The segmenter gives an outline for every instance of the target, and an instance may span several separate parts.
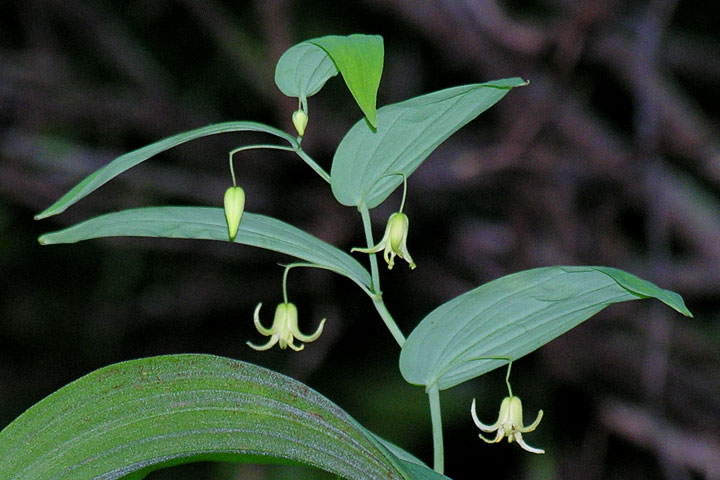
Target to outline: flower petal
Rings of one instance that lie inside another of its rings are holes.
[[[385,248],[385,242],[383,239],[381,242],[376,245],[372,247],[366,248],[355,247],[351,249],[351,254],[352,252],[371,253],[376,253]]]
[[[544,411],[540,410],[536,419],[532,424],[526,427],[520,426],[517,429],[517,431],[524,433],[530,432],[534,431],[539,424],[543,416],[543,412]]]
[[[255,350],[260,351],[264,351],[269,349],[275,345],[278,341],[279,335],[277,334],[273,334],[267,343],[263,345],[259,346],[258,346],[254,344],[249,341],[246,342],[248,346],[249,346]]]
[[[522,435],[520,432],[516,432],[514,436],[520,446],[525,450],[532,453],[540,454],[544,454],[546,452],[542,449],[537,448],[529,446],[524,440],[523,441]]]
[[[321,334],[323,330],[324,324],[327,319],[322,319],[318,327],[314,333],[310,335],[305,335],[300,332],[296,325],[292,332],[293,336],[299,340],[303,342],[308,343],[317,340]]]
[[[297,352],[298,351],[300,351],[304,349],[304,345],[300,345],[298,346],[294,345],[293,340],[291,337],[287,345],[291,347],[290,348]]]
[[[272,328],[268,329],[262,326],[260,322],[259,316],[259,312],[262,305],[260,302],[256,307],[254,314],[254,324],[257,330],[263,335],[268,336],[272,335],[276,333]]]
[[[416,265],[412,259],[409,253],[405,244],[404,243],[401,247],[401,252],[400,257],[407,261],[408,262],[411,269],[415,269]]]
[[[396,252],[392,249],[390,244],[388,243],[385,248],[384,253],[384,259],[388,265],[388,269],[390,270],[393,268],[394,264],[394,257],[396,256]]]
[[[477,427],[481,430],[485,432],[490,432],[496,430],[500,427],[500,419],[493,425],[489,426],[479,421],[476,412],[476,402],[474,398],[471,405],[471,415],[474,422]]]
[[[481,434],[478,434],[479,438],[480,438],[487,443],[496,443],[500,442],[503,438],[504,436],[504,432],[502,429],[498,429],[496,436],[493,440],[488,439]]]

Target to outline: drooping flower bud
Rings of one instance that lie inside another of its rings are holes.
[[[304,136],[304,132],[308,122],[308,116],[301,108],[293,113],[292,117],[292,121],[300,137]]]
[[[238,186],[227,188],[224,197],[224,209],[228,230],[229,240],[234,241],[238,231],[245,204],[245,194],[243,189]]]

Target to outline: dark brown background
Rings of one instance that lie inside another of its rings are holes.
[[[598,264],[622,268],[682,294],[696,318],[686,319],[653,301],[617,305],[514,365],[513,388],[524,400],[528,422],[541,407],[546,415],[537,432],[525,436],[530,444],[547,449],[545,457],[533,456],[512,445],[486,445],[478,439],[467,408],[477,396],[482,420],[493,421],[505,388],[500,370],[442,394],[448,475],[454,478],[602,479],[719,479],[720,473],[720,141],[718,119],[720,108],[720,8],[716,2],[658,0],[645,2],[592,1],[302,1],[138,0],[123,2],[68,0],[10,0],[0,3],[0,272],[0,427],[46,395],[83,374],[116,361],[171,352],[207,352],[260,363],[306,382],[338,403],[371,429],[431,462],[429,411],[422,390],[404,383],[397,369],[397,348],[364,295],[350,282],[326,272],[296,270],[290,275],[289,296],[299,306],[302,328],[309,332],[323,316],[329,318],[323,337],[300,353],[275,350],[261,354],[246,348],[245,340],[261,341],[250,321],[255,303],[263,301],[266,323],[281,295],[282,256],[246,247],[198,241],[116,239],[40,248],[36,236],[100,213],[142,205],[219,205],[228,180],[227,150],[257,139],[249,135],[229,135],[197,141],[162,155],[121,176],[59,217],[36,223],[31,218],[91,171],[122,153],[183,130],[226,120],[258,120],[290,130],[295,101],[283,97],[272,82],[275,60],[295,42],[325,34],[378,33],[385,37],[386,58],[378,105],[451,86],[517,75],[530,80],[441,146],[410,180],[406,210],[411,220],[409,248],[419,267],[413,273],[402,263],[382,276],[386,301],[406,334],[435,306],[481,283],[522,269],[557,264]],[[239,154],[235,165],[250,211],[277,216],[347,250],[363,242],[358,213],[336,204],[326,184],[299,160],[284,152]],[[332,79],[312,102],[305,148],[328,170],[336,144],[360,115],[340,79]],[[153,474],[155,478],[310,478],[318,473],[256,466],[196,465]],[[374,212],[377,236],[399,201],[397,194]]]

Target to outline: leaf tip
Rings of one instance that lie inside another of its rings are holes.
[[[694,316],[685,304],[682,298],[680,296],[678,308],[674,309],[686,317],[690,318],[694,318]]]
[[[366,118],[367,117],[369,122],[373,128],[373,130],[377,130],[378,125],[377,114],[376,110],[374,107],[371,111],[366,114]]]
[[[67,195],[67,193],[64,197],[54,203],[50,206],[44,210],[38,213],[34,216],[34,220],[41,220],[61,213],[65,211],[69,205],[63,205],[62,201]]]

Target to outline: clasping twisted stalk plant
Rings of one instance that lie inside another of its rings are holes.
[[[88,176],[36,218],[41,219],[60,213],[120,174],[163,151],[204,136],[241,131],[263,132],[281,143],[242,146],[229,152],[231,185],[225,194],[224,207],[150,207],[109,213],[40,237],[40,244],[70,243],[99,237],[132,236],[208,239],[268,249],[300,259],[287,267],[283,276],[283,298],[270,329],[261,324],[257,306],[254,325],[271,340],[256,349],[291,346],[291,356],[321,335],[324,319],[313,334],[305,335],[297,328],[297,311],[287,297],[287,273],[292,267],[322,268],[350,278],[367,295],[398,346],[400,371],[407,382],[424,388],[429,399],[434,445],[433,470],[414,456],[372,434],[332,402],[293,379],[245,362],[207,355],[173,355],[133,360],[105,367],[62,388],[28,410],[0,432],[0,480],[30,479],[142,478],[151,471],[171,465],[198,460],[246,462],[265,461],[305,463],[350,479],[441,479],[444,468],[440,392],[508,364],[508,397],[502,402],[497,423],[487,426],[476,417],[474,399],[469,417],[482,431],[496,431],[495,443],[506,437],[534,454],[544,451],[527,445],[521,436],[537,427],[541,416],[527,428],[523,424],[521,400],[509,388],[509,364],[571,329],[612,303],[654,297],[687,317],[691,315],[680,296],[621,270],[594,266],[554,266],[518,272],[484,284],[435,308],[405,337],[383,301],[377,255],[381,250],[390,269],[396,257],[422,269],[423,258],[412,259],[406,246],[413,241],[408,217],[402,211],[412,174],[441,142],[526,81],[514,78],[447,88],[376,109],[376,99],[384,61],[383,39],[375,35],[321,37],[299,43],[284,53],[277,63],[274,82],[284,94],[298,99],[298,109],[291,115],[296,135],[257,122],[237,121],[216,124],[181,133],[126,154]],[[244,211],[245,193],[232,165],[241,151],[260,148],[286,151],[299,157],[327,184],[338,203],[358,210],[365,231],[364,246],[355,257],[289,224],[261,214]],[[310,113],[308,100],[339,72],[364,116],[345,134],[335,153],[329,174],[301,147],[302,137],[322,123]],[[389,219],[382,240],[373,234],[370,214],[402,184],[403,204]]]

